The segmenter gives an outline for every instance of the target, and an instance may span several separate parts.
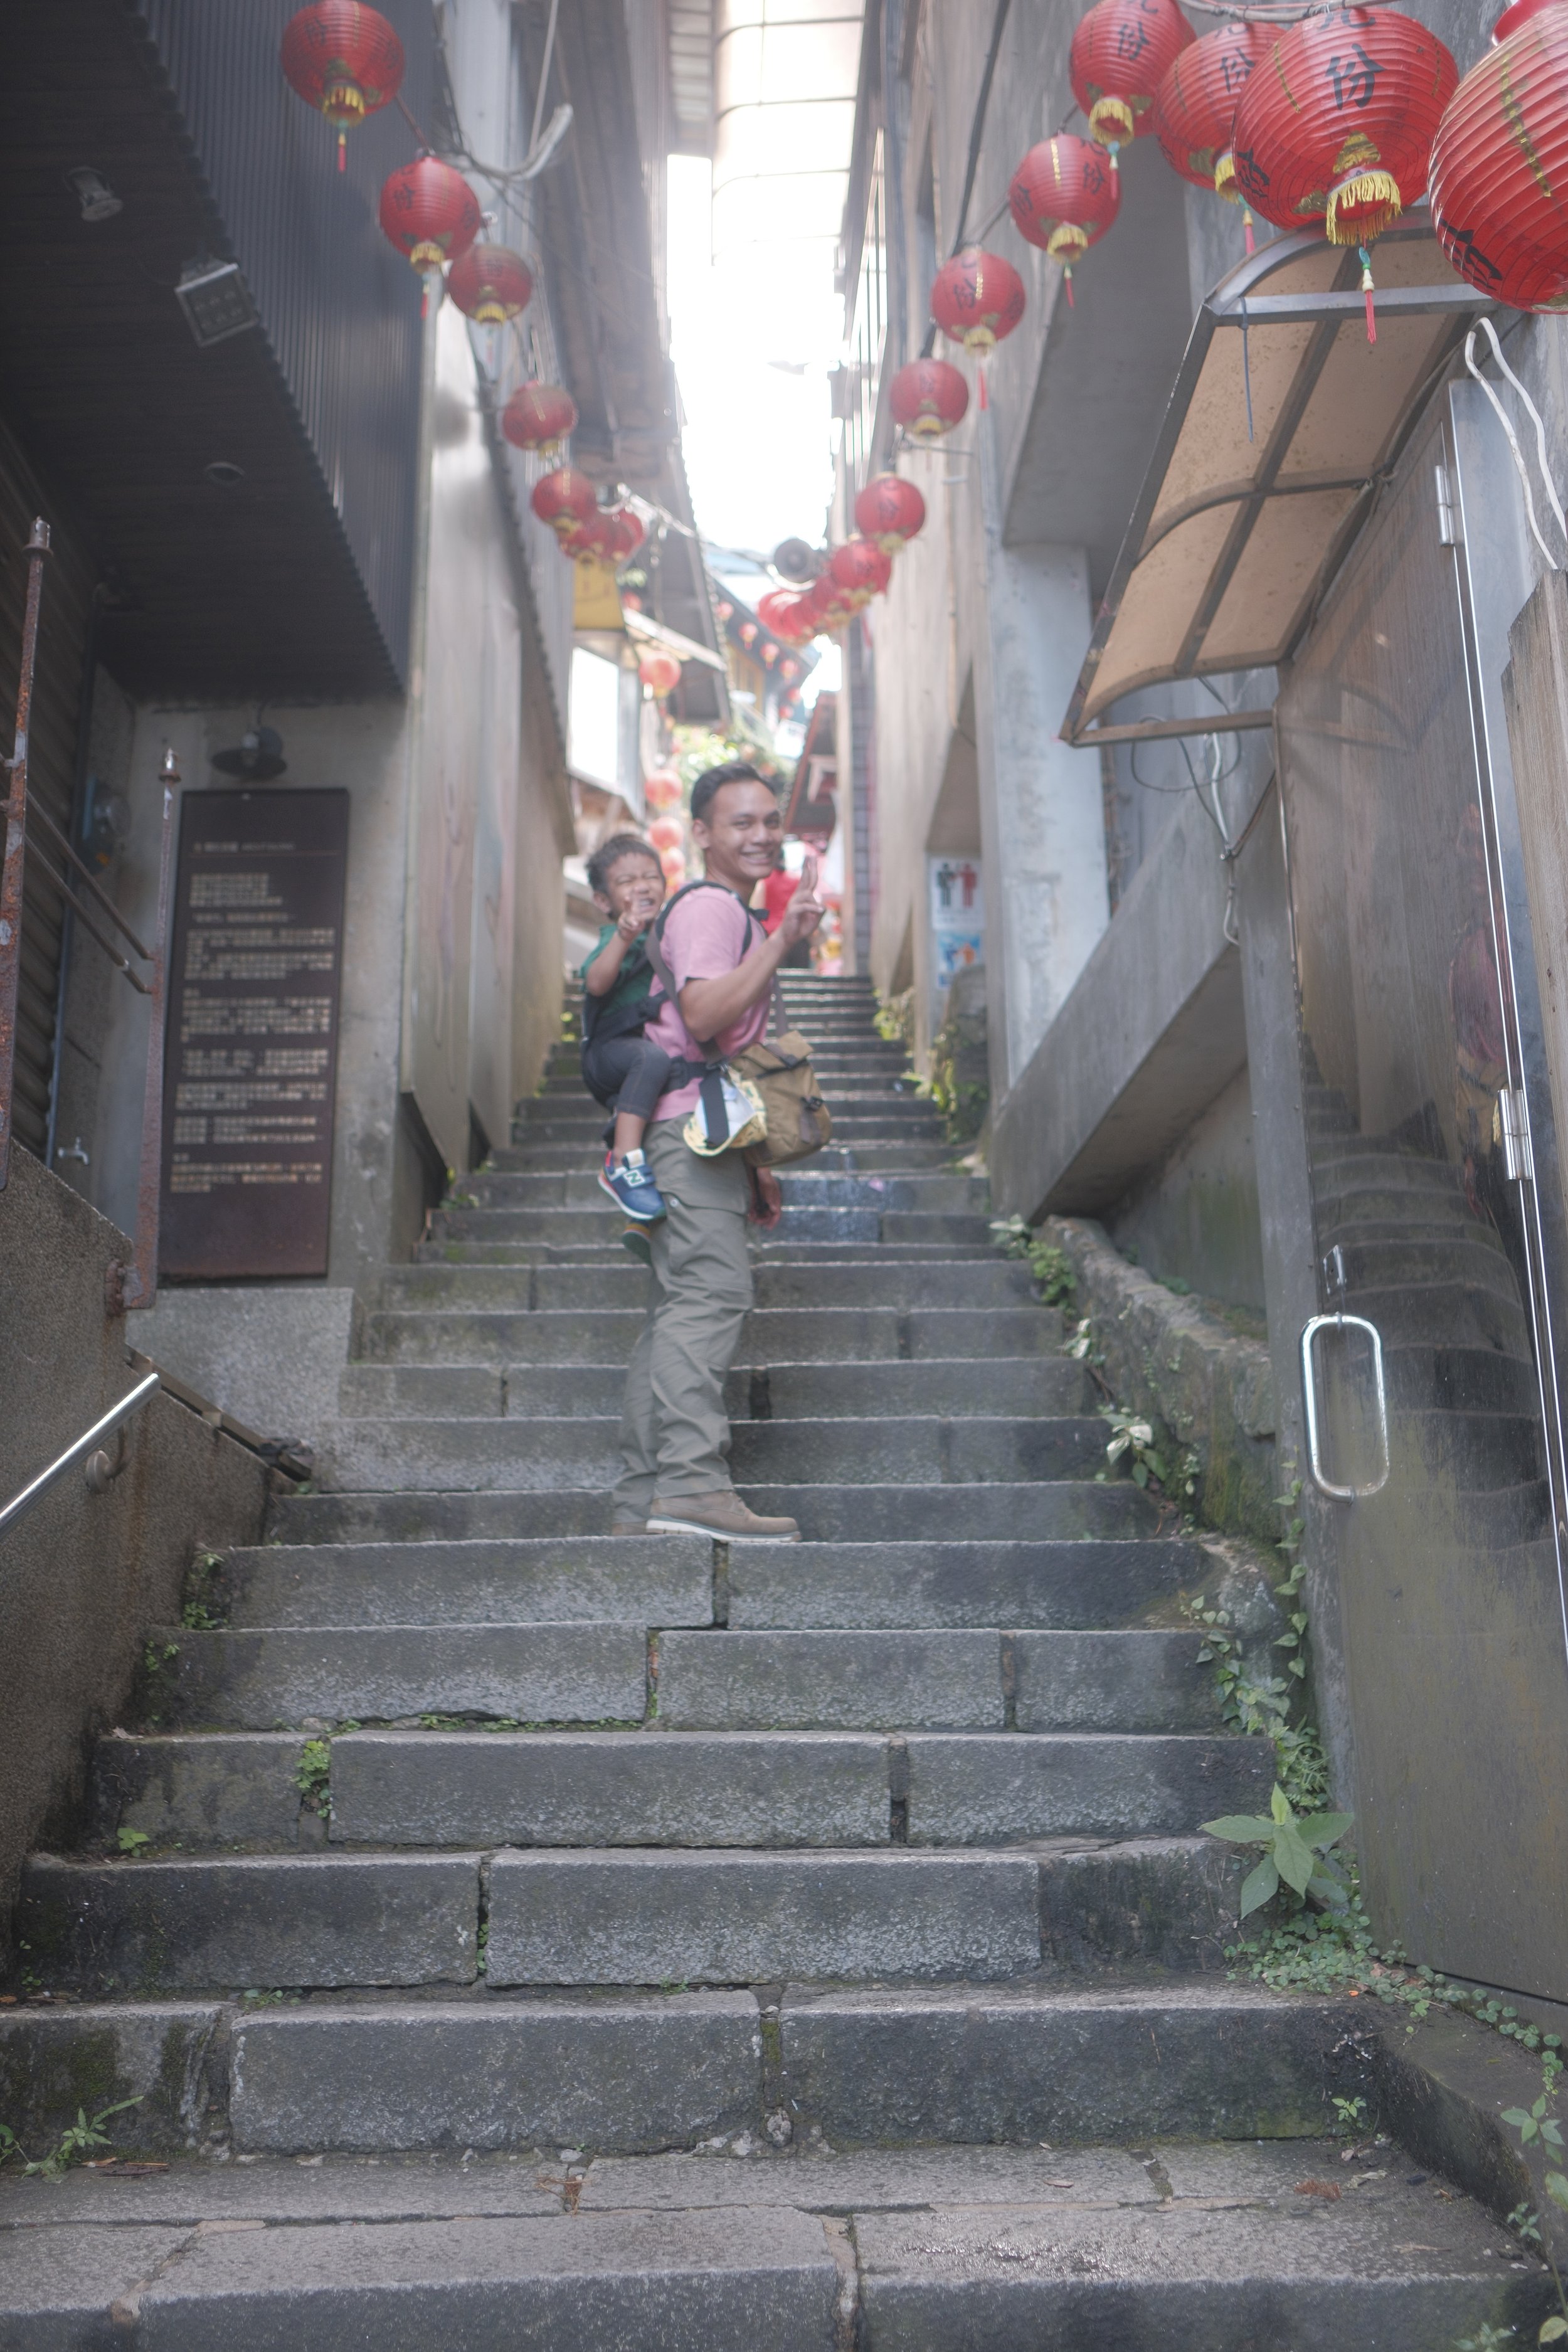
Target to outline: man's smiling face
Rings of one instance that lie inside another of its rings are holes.
[[[764,782],[748,779],[723,784],[713,797],[705,818],[692,824],[693,837],[704,855],[708,875],[746,893],[775,868],[783,836],[783,819],[776,796]]]

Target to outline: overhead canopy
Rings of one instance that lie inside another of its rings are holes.
[[[1377,343],[1368,345],[1357,253],[1329,246],[1315,230],[1276,238],[1223,278],[1201,309],[1062,729],[1064,739],[1079,745],[1193,730],[1188,719],[1106,724],[1101,718],[1120,698],[1150,685],[1270,667],[1287,656],[1396,454],[1426,391],[1469,323],[1490,306],[1444,261],[1423,206],[1376,243]],[[1207,716],[1204,729],[1267,726],[1270,710]]]

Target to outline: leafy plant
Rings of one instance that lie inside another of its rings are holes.
[[[76,2122],[66,2129],[56,2147],[40,2159],[28,2161],[17,2137],[6,2126],[0,2125],[0,2165],[15,2157],[23,2158],[24,2175],[58,2183],[71,2166],[83,2160],[90,2150],[110,2146],[110,2137],[101,2127],[112,2116],[142,2104],[143,2095],[136,2095],[100,2110],[89,2120],[84,2108],[79,2108]]]
[[[1070,1307],[1077,1291],[1076,1275],[1064,1250],[1037,1234],[1020,1216],[990,1221],[997,1247],[1008,1257],[1026,1261],[1047,1305]]]
[[[181,1623],[189,1630],[212,1631],[220,1630],[225,1621],[223,1612],[215,1605],[212,1581],[224,1567],[224,1555],[210,1549],[200,1549],[195,1555],[186,1578]]]
[[[143,1663],[146,1675],[155,1677],[163,1666],[172,1663],[179,1654],[179,1644],[166,1643],[161,1646],[150,1641],[144,1647]]]
[[[1365,2128],[1367,2121],[1367,2103],[1364,2097],[1336,2095],[1331,2097],[1331,2103],[1335,2111],[1337,2129],[1347,2137],[1352,2137]]]
[[[1272,1792],[1270,1816],[1226,1816],[1201,1824],[1207,1834],[1229,1843],[1262,1848],[1261,1856],[1242,1885],[1239,1914],[1243,1919],[1274,1896],[1284,1884],[1302,1900],[1312,1898],[1332,1909],[1343,1906],[1348,1898],[1343,1874],[1326,1856],[1352,1824],[1352,1815],[1336,1813],[1298,1817],[1283,1790],[1277,1783]]]
[[[1195,1493],[1200,1460],[1194,1448],[1182,1449],[1151,1419],[1110,1404],[1100,1409],[1112,1431],[1106,1448],[1108,1473],[1127,1456],[1132,1479],[1142,1488],[1153,1488],[1171,1501],[1190,1501]]]
[[[148,1833],[131,1827],[121,1827],[117,1832],[117,1845],[121,1854],[133,1856],[142,1853],[153,1843]]]
[[[307,1811],[324,1817],[331,1812],[330,1778],[331,1769],[331,1747],[329,1741],[318,1738],[306,1741],[295,1769],[294,1778]]]
[[[1457,2352],[1496,2352],[1494,2348],[1516,2338],[1516,2330],[1511,2327],[1498,2330],[1483,2321],[1478,2336],[1456,2340]]]
[[[1553,2048],[1544,2054],[1542,2091],[1529,2109],[1515,2107],[1502,2111],[1501,2120],[1519,2134],[1521,2148],[1536,2145],[1542,2151],[1564,2152],[1564,2141],[1559,2116],[1547,2113],[1564,2069]],[[1509,2218],[1521,2238],[1533,2242],[1544,2255],[1551,2269],[1561,2310],[1542,2323],[1537,2336],[1538,2344],[1568,2342],[1568,2294],[1553,2250],[1540,2226],[1540,2215],[1521,2206]],[[1555,2168],[1545,2170],[1542,2184],[1549,2198],[1562,2211],[1568,2212],[1568,2174]]]

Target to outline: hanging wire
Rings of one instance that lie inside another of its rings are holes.
[[[1200,738],[1208,747],[1207,793],[1185,738],[1174,738],[1188,771],[1189,783],[1167,786],[1147,782],[1139,772],[1136,741],[1129,745],[1132,778],[1142,790],[1161,795],[1184,797],[1190,790],[1214,827],[1220,841],[1220,861],[1225,870],[1226,895],[1222,922],[1223,935],[1228,944],[1239,948],[1241,942],[1237,919],[1237,861],[1245,835],[1233,842],[1226,830],[1219,798],[1219,786],[1241,766],[1241,751],[1238,744],[1227,765],[1220,735],[1212,731]]]
[[[1479,367],[1475,357],[1478,329],[1471,329],[1466,336],[1465,359],[1468,371],[1483,390],[1504,431],[1522,488],[1530,528],[1550,569],[1556,571],[1563,568],[1548,546],[1538,523],[1528,469],[1516,435],[1495,388]],[[1568,543],[1568,524],[1550,471],[1543,420],[1531,397],[1506,359],[1491,320],[1485,316],[1479,323],[1489,338],[1496,362],[1522,401],[1534,424],[1541,477],[1560,531]]]

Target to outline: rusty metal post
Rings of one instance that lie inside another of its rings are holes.
[[[106,1307],[111,1316],[155,1303],[161,1205],[163,1120],[164,1081],[166,977],[174,844],[174,787],[182,781],[177,757],[168,749],[160,770],[163,793],[160,879],[149,995],[149,1025],[134,1255],[130,1266],[116,1263],[107,1270]]]
[[[11,781],[7,803],[4,863],[0,872],[0,1190],[7,1184],[12,1133],[12,1110],[16,1030],[20,961],[30,709],[35,675],[44,563],[50,547],[50,528],[43,517],[36,517],[26,548],[28,568],[13,755],[8,764]]]

